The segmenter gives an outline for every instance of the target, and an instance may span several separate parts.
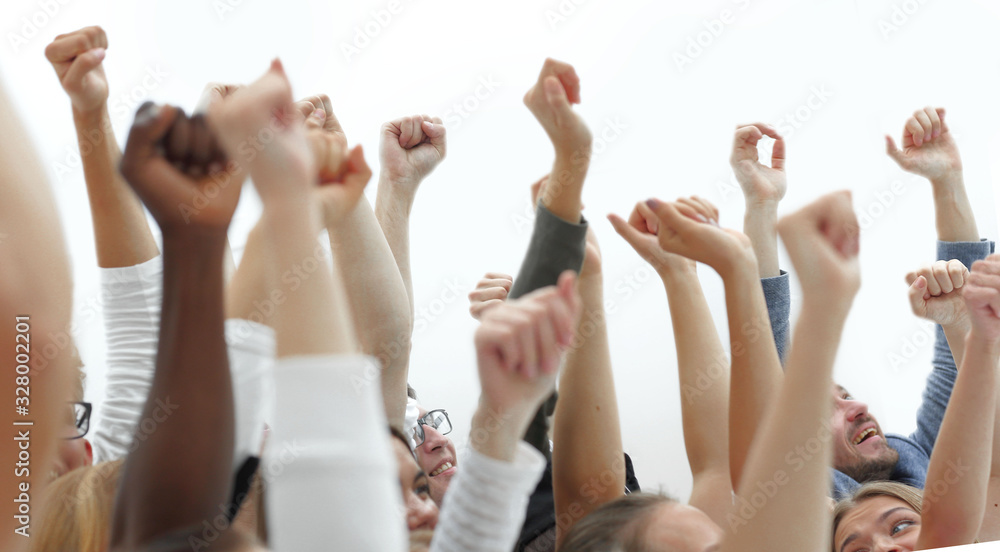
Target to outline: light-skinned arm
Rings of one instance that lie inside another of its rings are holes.
[[[723,552],[761,550],[798,550],[813,549],[831,538],[831,514],[827,495],[832,454],[830,439],[823,430],[831,414],[832,371],[846,317],[860,284],[858,261],[858,226],[848,191],[828,195],[779,220],[778,230],[802,284],[803,305],[790,350],[784,378],[752,446],[737,493],[739,500],[749,500],[762,485],[780,487],[749,519],[734,507],[722,547]],[[791,465],[788,452],[807,445],[814,454],[797,458]],[[789,527],[782,522],[795,518],[795,527]]]
[[[58,37],[44,51],[72,104],[73,117],[81,152],[81,160],[91,209],[98,265],[104,268],[134,266],[154,258],[159,252],[141,204],[118,170],[121,153],[113,131],[107,105],[109,91],[103,65],[109,43],[103,29],[93,25]]]
[[[985,412],[996,413],[997,372],[1000,355],[1000,255],[993,255],[984,261],[976,261],[966,283],[963,294],[971,325],[965,344],[965,352],[929,464],[921,511],[921,530],[917,544],[918,549],[930,549],[974,543],[979,535],[985,509],[992,456],[995,446],[991,439],[994,434],[995,416],[983,416]]]
[[[729,362],[721,343],[698,278],[695,261],[662,249],[657,238],[659,231],[668,231],[644,201],[636,204],[628,222],[614,215],[608,216],[617,232],[656,270],[664,285],[667,294],[677,356],[685,447],[693,479],[693,486],[689,503],[703,511],[720,526],[724,526],[731,502],[732,492],[729,463],[728,419],[729,401]],[[683,208],[693,207],[693,213],[707,219],[712,213],[699,203],[691,202]]]

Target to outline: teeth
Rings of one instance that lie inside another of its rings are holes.
[[[874,428],[870,428],[864,432],[860,435],[854,440],[854,444],[857,445],[866,438],[871,435],[875,435],[877,433]]]
[[[432,477],[439,475],[445,471],[453,467],[453,463],[447,462],[437,469],[433,471],[430,475]]]

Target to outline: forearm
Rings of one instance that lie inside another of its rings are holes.
[[[297,355],[347,354],[357,353],[357,342],[351,322],[339,267],[334,263],[332,274],[325,269],[326,257],[316,238],[319,232],[318,216],[309,204],[308,198],[289,198],[283,204],[266,206],[261,220],[265,227],[274,264],[270,269],[268,279],[269,285],[281,291],[284,301],[275,308],[274,325],[276,336],[276,354],[278,358]]]
[[[366,198],[362,197],[353,211],[337,224],[328,227],[331,245],[336,263],[340,268],[352,315],[362,352],[377,358],[382,368],[381,382],[386,413],[390,423],[401,427],[405,412],[408,370],[412,329],[408,295],[392,252]]]
[[[760,427],[777,391],[780,387],[783,375],[780,360],[773,342],[769,315],[760,282],[753,270],[754,264],[748,259],[744,262],[743,269],[735,271],[725,279],[725,290],[731,346],[731,377],[729,421],[730,467],[734,487],[739,487],[742,473],[757,431]]]
[[[984,511],[993,442],[994,416],[982,415],[996,411],[997,362],[1000,344],[988,342],[972,332],[966,340],[966,351],[928,468],[921,517],[923,526],[919,542],[925,549],[972,543],[978,533]]]
[[[139,442],[126,461],[121,482],[122,492],[117,499],[111,545],[138,545],[169,532],[198,524],[216,514],[218,505],[227,503],[230,495],[234,422],[233,396],[224,333],[224,316],[222,302],[222,257],[225,245],[225,234],[191,237],[164,237],[164,293],[156,372],[142,418],[158,421],[156,430]]]
[[[577,327],[575,345],[566,355],[559,386],[560,393],[555,412],[553,441],[557,444],[552,450],[554,502],[557,519],[562,519],[564,513],[573,519],[579,519],[603,504],[622,496],[625,480],[624,454],[603,302],[603,279],[599,273],[581,275],[578,286],[582,301],[583,313]],[[560,523],[557,527],[557,543],[570,530],[570,525]],[[586,484],[596,478],[602,481],[602,486],[596,489]],[[578,514],[568,514],[571,508]]]
[[[942,326],[947,342],[952,355],[955,366],[961,366],[964,358],[966,338],[971,327],[967,319],[954,325]]]
[[[149,260],[158,254],[158,249],[140,202],[118,171],[121,152],[115,139],[107,109],[103,108],[100,112],[84,114],[74,111],[74,120],[92,217],[98,264],[102,268],[133,266]]]
[[[694,482],[690,503],[708,514],[716,523],[723,524],[730,505],[733,487],[730,471],[729,442],[729,362],[720,340],[694,266],[662,274],[668,299],[678,363],[684,442]]]
[[[939,240],[949,242],[974,242],[980,239],[973,210],[964,183],[963,175],[960,170],[951,172],[947,176],[932,181],[935,209],[936,227]]]
[[[410,214],[414,198],[413,190],[418,186],[395,181],[383,173],[379,178],[374,212],[396,264],[404,285],[409,302],[410,314],[410,324],[413,325],[414,311],[414,301],[410,261],[409,226]]]
[[[590,154],[589,147],[587,151],[562,152],[557,150],[556,156],[549,179],[539,199],[546,208],[554,215],[565,221],[572,223],[579,223],[581,219],[582,205],[582,189],[589,166],[589,158]]]
[[[832,450],[827,428],[832,411],[830,396],[833,366],[846,316],[831,315],[824,306],[807,303],[797,324],[784,378],[774,406],[762,426],[748,461],[738,493],[742,500],[750,501],[754,493],[771,486],[777,487],[777,492],[748,519],[734,509],[733,514],[738,521],[724,543],[722,551],[791,550],[815,549],[817,543],[830,542],[831,516],[827,497]],[[775,530],[787,525],[787,519],[797,519],[795,530]],[[794,454],[808,446],[809,454]]]
[[[518,445],[531,419],[534,409],[530,408],[504,410],[493,407],[481,399],[471,423],[470,442],[471,447],[484,456],[505,462],[511,462],[515,458]]]
[[[729,467],[728,421],[729,401],[729,363],[720,340],[694,266],[690,268],[665,274],[663,280],[668,300],[678,364],[685,445],[693,477],[710,470]]]
[[[752,202],[748,200],[746,207],[743,232],[750,238],[757,261],[760,278],[768,278],[775,277],[780,275],[776,226],[777,222],[777,202]]]

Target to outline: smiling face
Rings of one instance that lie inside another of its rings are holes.
[[[831,422],[834,453],[834,467],[859,482],[889,479],[898,459],[898,452],[889,446],[882,431],[874,417],[869,414],[865,403],[856,400],[842,387],[835,385],[833,389],[834,411]]]
[[[451,481],[457,471],[457,457],[454,445],[448,437],[428,425],[422,425],[425,437],[424,442],[414,450],[420,467],[429,477],[430,496],[439,507],[442,503],[444,496]],[[418,411],[421,419],[429,412],[421,406]]]
[[[393,448],[398,466],[399,472],[399,483],[406,512],[407,525],[410,532],[435,529],[438,519],[438,507],[430,498],[427,475],[420,468],[417,464],[407,445],[398,439],[392,439]]]
[[[858,552],[864,550],[872,552],[890,551],[915,551],[920,531],[921,516],[902,500],[888,496],[874,496],[863,500],[842,517],[834,532],[834,552]]]

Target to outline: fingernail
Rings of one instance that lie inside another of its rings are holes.
[[[714,219],[710,219],[710,221],[709,222],[714,226],[718,228],[721,227],[718,221]]]
[[[924,141],[929,141],[931,138],[931,134],[929,133],[927,134],[925,134]]]
[[[104,59],[106,54],[106,50],[103,48],[97,48],[93,50],[92,51],[96,57],[100,60]]]
[[[696,214],[697,219],[702,222],[705,223],[709,223],[710,221],[708,218],[701,214]]]
[[[660,203],[656,198],[651,198],[646,201],[647,206],[651,209],[656,210],[660,207]]]
[[[321,120],[325,119],[326,115],[324,110],[320,109],[316,109],[311,115],[313,117]]]

